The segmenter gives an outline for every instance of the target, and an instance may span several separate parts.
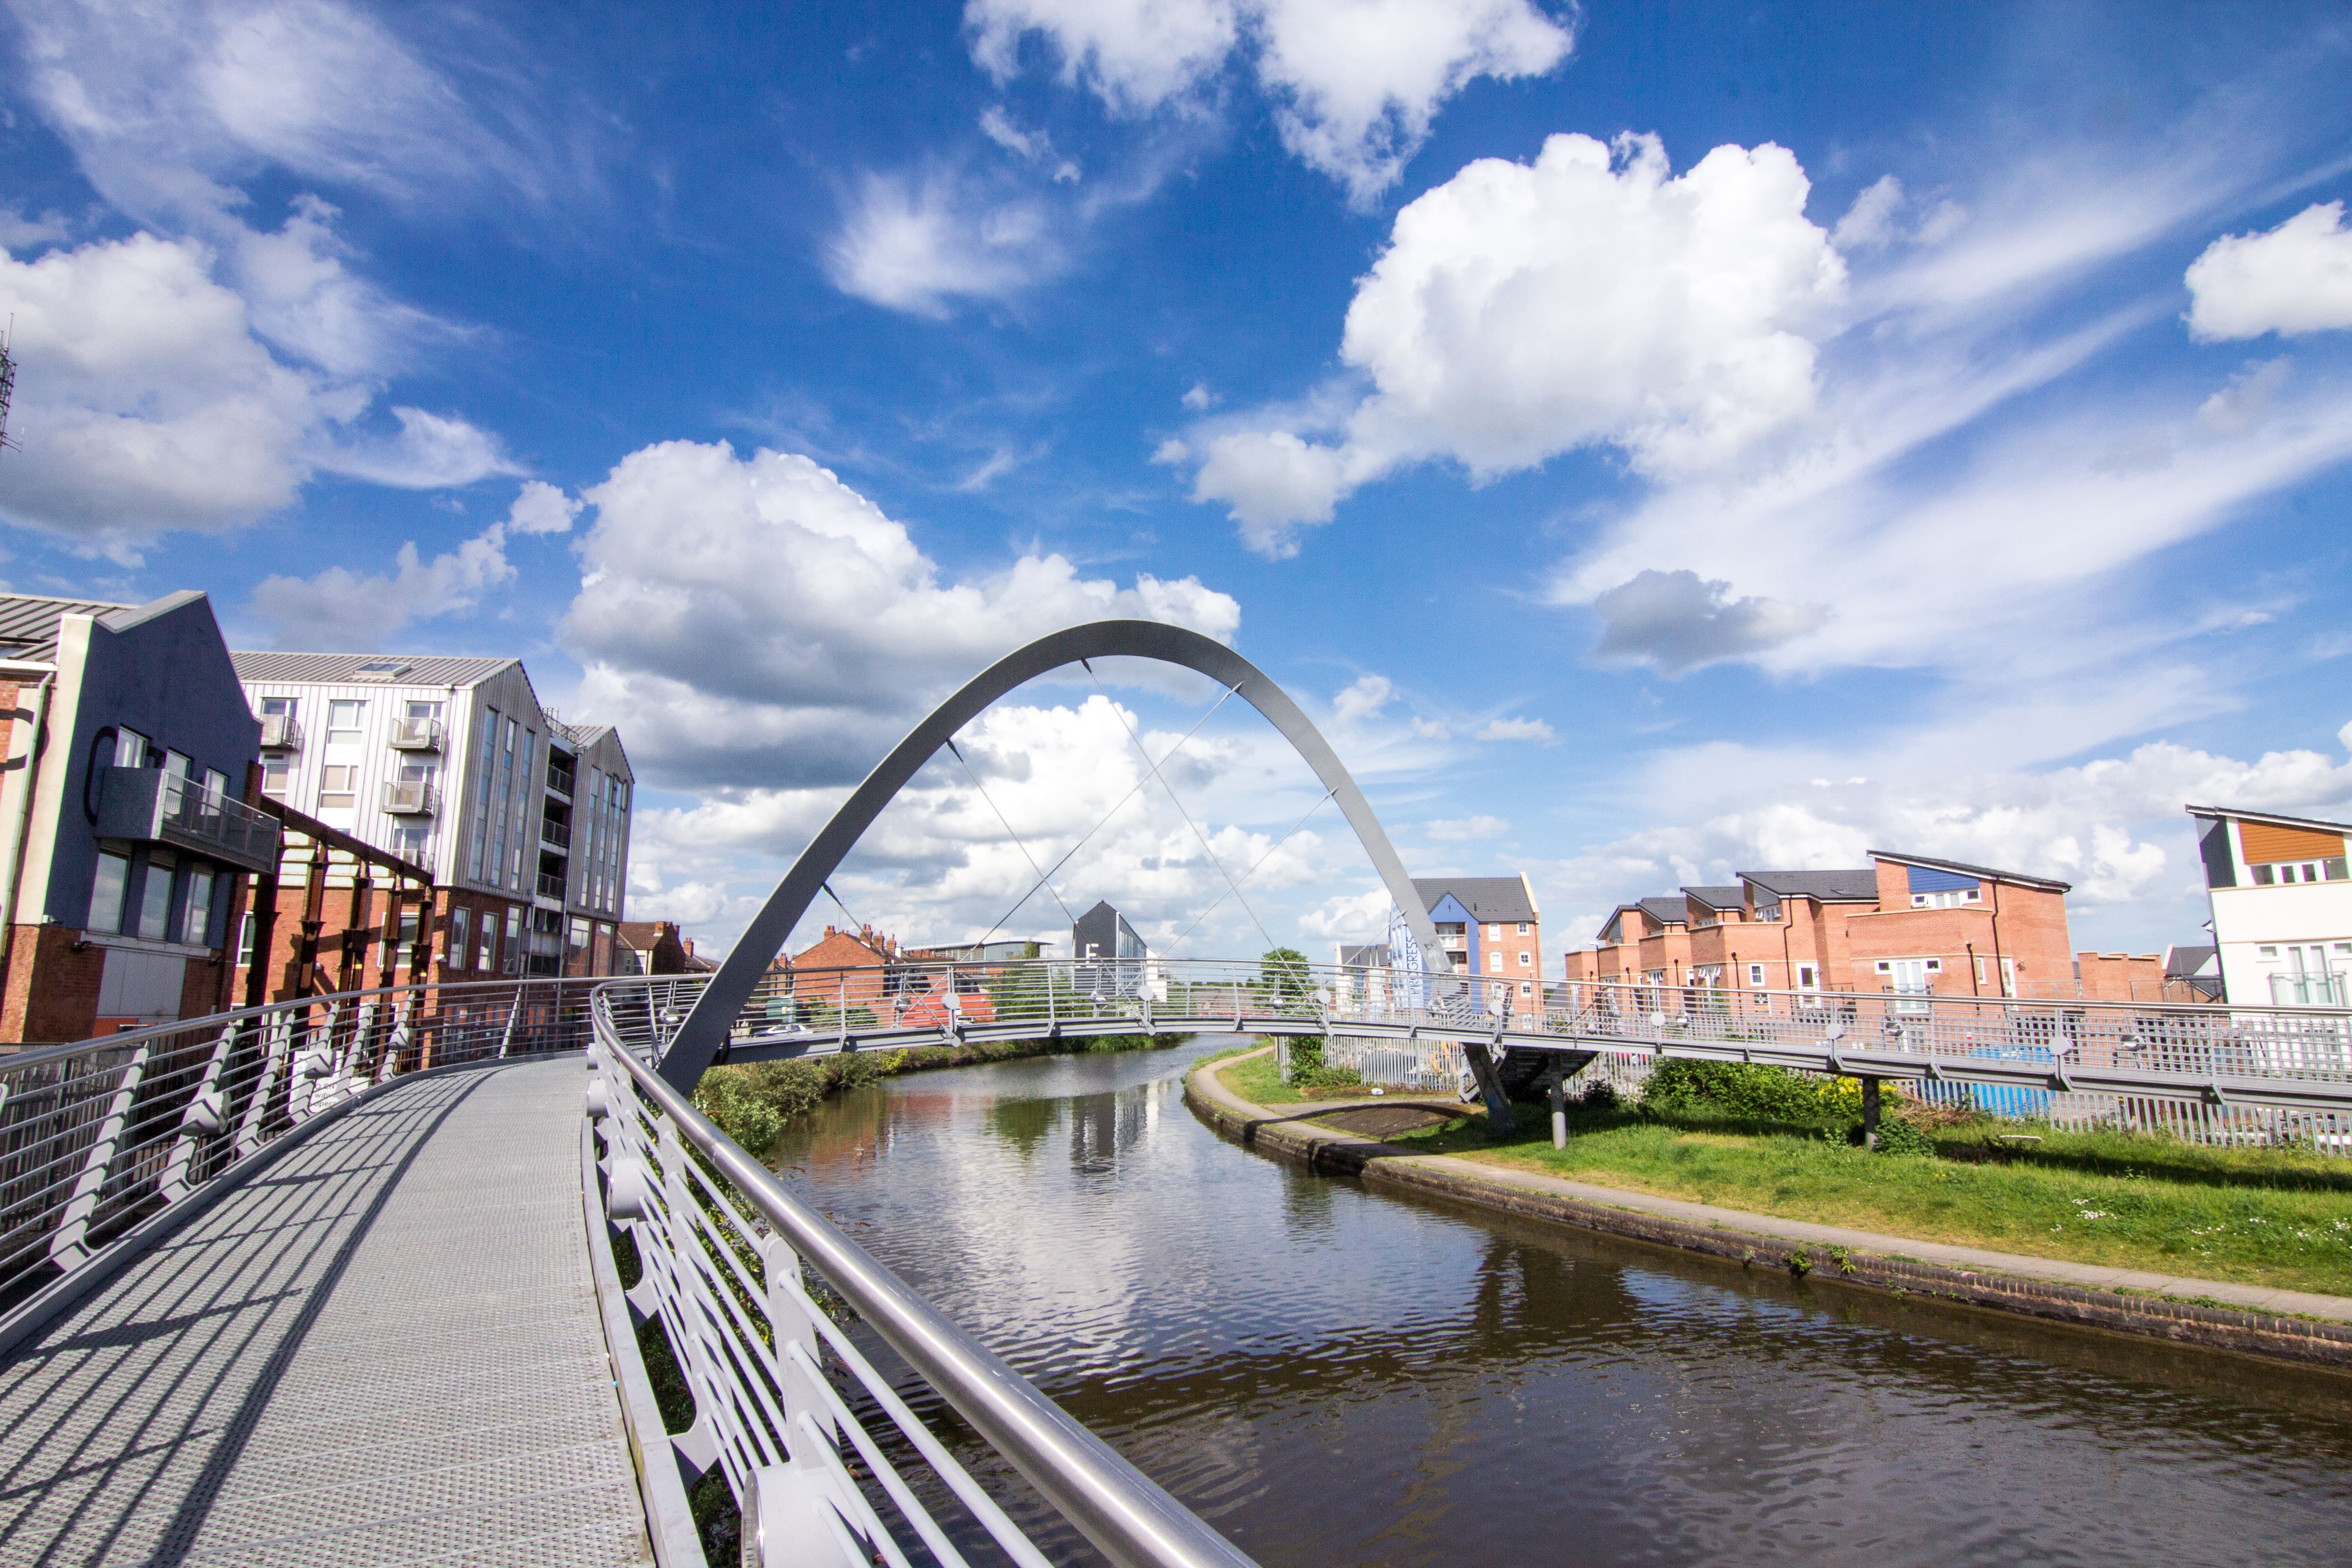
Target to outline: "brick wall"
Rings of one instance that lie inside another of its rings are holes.
[[[9,933],[10,949],[5,997],[0,1001],[0,1034],[11,1042],[27,1045],[66,1043],[89,1038],[93,1034],[105,952],[95,944],[73,952],[81,931],[52,924],[16,926]]]
[[[2132,955],[2121,952],[2105,953],[2087,952],[2076,954],[2081,994],[2084,999],[2125,1002],[2169,1000],[2166,994],[2163,962],[2159,954]]]

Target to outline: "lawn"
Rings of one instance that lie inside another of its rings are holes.
[[[1363,1086],[1351,1085],[1303,1091],[1281,1079],[1272,1050],[1216,1070],[1225,1087],[1244,1099],[1265,1107],[1307,1103],[1317,1100],[1360,1099],[1369,1092]]]
[[[1474,1113],[1392,1141],[1399,1145],[1599,1184],[1752,1212],[1927,1240],[2250,1284],[2352,1296],[2352,1162],[2281,1150],[2214,1150],[2139,1133],[2071,1134],[1984,1122],[1935,1134],[1936,1156],[1874,1154],[1833,1133],[1738,1125],[1717,1119],[1572,1107],[1570,1147],[1553,1151],[1543,1108],[1521,1107],[1519,1136],[1498,1143],[1487,1139],[1484,1116]],[[2038,1132],[2040,1143],[2001,1143],[2001,1132]]]

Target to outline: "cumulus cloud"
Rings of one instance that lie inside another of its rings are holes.
[[[1531,467],[1581,446],[1612,445],[1641,473],[1671,479],[1725,469],[1813,407],[1817,337],[1832,331],[1847,274],[1828,236],[1803,215],[1810,184],[1791,154],[1775,146],[1718,148],[1678,177],[1655,137],[1622,137],[1612,149],[1581,134],[1550,137],[1533,164],[1480,159],[1400,211],[1389,247],[1360,285],[1349,311],[1339,355],[1371,388],[1339,421],[1337,442],[1307,441],[1296,429],[1241,424],[1203,439],[1193,499],[1226,502],[1251,546],[1272,556],[1294,550],[1296,526],[1327,521],[1347,492],[1402,464],[1441,457],[1462,463],[1478,481]]]
[[[2343,226],[2345,205],[2340,201],[2313,205],[2268,232],[2218,237],[2189,267],[2184,278],[2193,300],[2187,319],[2192,336],[2207,342],[2253,338],[2271,331],[2288,338],[2321,331],[2352,329],[2352,232]]]
[[[1424,825],[1424,833],[1432,841],[1456,842],[1481,840],[1496,837],[1507,831],[1510,825],[1506,819],[1489,815],[1475,815],[1467,817],[1454,819],[1433,819]]]
[[[839,289],[888,309],[943,318],[956,299],[1003,299],[1061,270],[1063,257],[1042,205],[1020,198],[995,199],[974,184],[943,170],[917,178],[871,172],[862,178],[827,251],[828,276]]]
[[[569,532],[585,502],[567,496],[559,487],[534,479],[524,481],[505,521],[509,531],[517,534],[540,535]]]
[[[414,407],[395,406],[392,411],[401,427],[396,435],[377,440],[343,439],[318,450],[314,459],[319,468],[387,487],[416,489],[458,488],[491,476],[519,474],[521,470],[505,457],[496,437],[455,416],[437,415]]]
[[[582,497],[597,513],[581,545],[584,582],[561,627],[563,643],[587,668],[582,703],[627,724],[634,755],[675,780],[716,784],[834,784],[860,774],[915,715],[984,664],[1038,634],[1076,622],[1115,616],[1162,619],[1229,638],[1240,624],[1236,602],[1192,578],[1171,581],[1139,575],[1130,586],[1084,577],[1061,555],[1024,555],[999,573],[948,583],[900,524],[806,457],[764,450],[740,458],[729,446],[671,441],[633,452]]]
[[[1539,719],[1517,718],[1496,718],[1479,728],[1474,734],[1477,740],[1488,742],[1529,741],[1549,743],[1558,738],[1548,722]]]
[[[278,647],[322,651],[377,651],[393,633],[412,623],[472,608],[488,589],[513,580],[517,573],[505,557],[503,527],[497,523],[454,551],[424,562],[414,541],[401,545],[392,574],[363,574],[338,565],[306,578],[272,574],[255,586],[249,603],[250,612],[269,628]]]
[[[1246,60],[1273,104],[1279,133],[1291,153],[1338,181],[1357,205],[1367,205],[1391,185],[1426,140],[1436,111],[1476,77],[1507,79],[1548,73],[1569,55],[1573,31],[1527,0],[1125,0],[1109,5],[1059,0],[969,0],[965,13],[975,60],[1001,82],[1019,73],[1024,39],[1039,37],[1065,82],[1091,89],[1118,114],[1142,115],[1198,96],[1238,57]]]
[[[1595,597],[1593,606],[1605,626],[1595,653],[1604,659],[1650,665],[1675,676],[1706,665],[1763,652],[1818,629],[1827,619],[1826,607],[1751,596],[1732,600],[1727,581],[1705,581],[1689,569],[1667,573],[1647,570]]]

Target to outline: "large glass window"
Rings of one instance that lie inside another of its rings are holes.
[[[263,774],[262,788],[264,795],[284,801],[290,788],[292,760],[289,756],[280,753],[265,755],[262,761]]]
[[[151,857],[142,878],[137,934],[143,940],[164,941],[168,931],[175,865],[171,859]]]
[[[321,810],[349,810],[354,808],[359,769],[356,765],[331,764],[322,767],[320,790],[317,803]]]
[[[117,730],[110,763],[115,767],[138,767],[146,765],[150,744],[146,738],[139,732],[126,728]]]
[[[330,745],[358,745],[362,740],[364,703],[357,700],[330,700],[327,742]]]
[[[448,934],[446,948],[446,962],[454,969],[463,970],[469,967],[471,935],[470,911],[466,906],[457,906],[450,910]]]
[[[523,971],[519,960],[521,945],[522,906],[509,906],[506,920],[505,941],[505,955],[508,968],[518,974]]]
[[[121,931],[129,867],[127,857],[101,851],[98,858],[87,929],[114,934]]]
[[[496,971],[498,926],[495,910],[485,910],[482,914],[478,969],[486,973]]]
[[[187,903],[183,923],[182,941],[194,945],[208,945],[213,908],[215,900],[217,878],[210,867],[199,865],[192,868],[188,887]]]

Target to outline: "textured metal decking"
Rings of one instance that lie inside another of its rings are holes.
[[[401,1082],[318,1131],[20,1349],[0,1367],[0,1564],[193,1563],[285,1564],[636,1564],[653,1561],[590,1278],[580,1191],[581,1063],[571,1055]]]

